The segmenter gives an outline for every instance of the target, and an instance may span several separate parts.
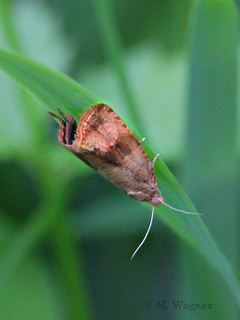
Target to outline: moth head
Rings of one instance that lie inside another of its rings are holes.
[[[162,202],[163,204],[165,200],[164,199],[161,195],[160,196],[158,192],[156,195],[154,195],[150,201],[148,201],[151,205],[155,206],[159,206]]]

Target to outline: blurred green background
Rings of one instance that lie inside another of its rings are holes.
[[[0,219],[0,271],[0,320],[58,319],[239,319],[239,311],[224,282],[215,271],[156,217],[148,240],[131,262],[130,257],[141,240],[147,228],[151,209],[123,195],[95,172],[65,150],[57,141],[57,125],[39,104],[20,90],[2,71],[0,77]],[[141,136],[145,136],[149,145],[163,160],[182,184],[199,212],[204,212],[203,219],[217,243],[237,273],[239,268],[239,161],[238,62],[239,58],[237,2],[226,0],[181,1],[173,0],[127,0],[15,1],[0,0],[0,47],[13,50],[45,65],[68,74],[117,111]],[[176,309],[172,301],[182,301],[186,304],[213,304],[212,308],[198,310]],[[44,225],[37,218],[39,212],[50,218]],[[166,301],[167,310],[159,307],[161,301]],[[31,117],[37,118],[37,125],[31,123]],[[133,113],[130,104],[137,106]],[[34,162],[39,153],[40,162]]]

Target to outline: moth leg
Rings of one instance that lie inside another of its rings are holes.
[[[142,138],[141,141],[139,141],[140,144],[146,140],[146,138]]]
[[[159,154],[157,154],[153,160],[152,163],[152,168],[154,168],[155,161],[156,161],[159,156]]]
[[[133,198],[138,201],[146,201],[146,194],[144,192],[140,191],[131,191],[127,192],[128,196],[132,197]]]

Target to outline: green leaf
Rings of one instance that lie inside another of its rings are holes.
[[[100,102],[100,100],[96,99],[77,83],[62,74],[53,71],[37,63],[33,62],[14,54],[3,51],[0,51],[0,68],[10,75],[14,80],[28,92],[44,104],[46,108],[54,112],[59,108],[65,113],[70,113],[77,117],[80,113],[91,106]],[[172,230],[182,239],[206,259],[208,263],[214,267],[225,280],[239,305],[240,307],[240,290],[234,275],[227,261],[220,251],[217,247],[213,239],[202,221],[200,216],[188,215],[183,213],[175,212],[162,205],[155,209],[157,213]],[[162,161],[158,160],[155,167],[160,190],[167,203],[177,208],[188,211],[195,211],[194,207],[184,191]],[[144,147],[151,160],[155,155],[147,146],[144,142]]]
[[[56,72],[38,63],[29,60],[21,56],[17,56],[14,54],[1,50],[1,55],[0,59],[1,69],[7,73],[11,77],[25,90],[38,100],[45,106],[47,110],[58,114],[58,107],[64,113],[70,113],[76,118],[84,111],[93,105],[100,103],[101,101],[92,95],[83,87],[70,78],[58,72]]]

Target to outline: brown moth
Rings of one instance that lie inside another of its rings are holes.
[[[146,139],[142,139],[139,143],[131,131],[114,111],[107,104],[98,104],[87,110],[80,118],[79,125],[72,116],[65,115],[59,110],[61,117],[50,112],[52,116],[60,120],[60,126],[58,138],[60,143],[89,166],[100,173],[106,179],[116,187],[131,197],[139,201],[144,201],[150,203],[153,207],[150,223],[148,229],[144,238],[133,254],[131,260],[144,242],[147,237],[151,227],[153,219],[155,206],[159,206],[161,203],[175,210],[190,214],[196,214],[173,208],[165,203],[158,188],[156,176],[154,170],[154,164],[158,156],[157,154],[151,163],[140,143]]]

